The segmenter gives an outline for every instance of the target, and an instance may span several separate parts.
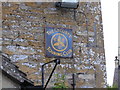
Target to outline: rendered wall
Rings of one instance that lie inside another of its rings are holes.
[[[18,84],[14,82],[6,76],[4,75],[0,72],[0,76],[2,76],[2,84],[1,82],[2,86],[1,84],[0,89],[5,88],[12,88],[10,89],[14,88],[15,89],[16,87],[16,90],[19,90],[20,86],[19,84],[18,86]]]
[[[41,66],[42,64],[55,59],[56,58],[49,58],[45,57],[45,40],[44,35],[45,31],[45,27],[57,27],[73,29],[73,57],[72,59],[68,58],[62,58],[61,61],[61,65],[58,66],[55,72],[59,74],[59,75],[63,74],[66,75],[66,85],[70,86],[71,88],[70,81],[72,73],[85,73],[84,75],[82,74],[76,76],[76,87],[80,88],[99,87],[105,87],[106,85],[106,66],[104,50],[103,29],[102,25],[101,4],[100,2],[80,2],[77,11],[81,11],[85,13],[88,19],[88,31],[86,30],[86,26],[84,14],[76,13],[76,22],[74,18],[74,13],[68,10],[64,9],[60,10],[56,8],[55,7],[55,3],[39,2],[40,3],[32,2],[18,2],[4,3],[3,1],[2,6],[2,36],[1,40],[3,40],[2,47],[2,52],[6,54],[12,61],[11,62],[17,65],[21,71],[25,72],[27,74],[27,78],[33,81],[35,85],[40,85],[41,83]],[[46,68],[45,77],[47,78],[51,71],[53,67],[53,64],[46,66]],[[52,87],[55,82],[54,77],[52,77],[52,79],[48,87]]]

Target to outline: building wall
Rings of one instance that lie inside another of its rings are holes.
[[[0,70],[0,89],[2,89],[2,74]]]
[[[88,19],[88,32],[86,29],[85,17],[84,15],[80,13],[76,13],[76,20],[74,19],[74,15],[73,11],[68,10],[64,9],[60,9],[60,10],[55,7],[55,3],[41,2],[38,3],[34,2],[13,2],[9,3],[2,3],[2,20],[3,18],[2,27],[2,37],[3,41],[2,46],[2,50],[11,60],[11,61],[19,67],[19,69],[27,74],[27,78],[33,81],[35,85],[40,85],[41,83],[41,66],[42,64],[55,59],[56,58],[49,58],[45,57],[45,40],[44,35],[45,31],[45,27],[57,27],[73,29],[73,58],[63,58],[61,59],[61,63],[57,68],[53,77],[48,87],[52,87],[55,82],[55,75],[57,74],[66,76],[66,85],[70,86],[72,73],[84,73],[84,75],[80,74],[81,75],[76,76],[76,87],[80,88],[97,87],[105,87],[106,85],[106,66],[104,50],[103,29],[102,22],[101,7],[101,3],[99,2],[83,2],[79,3],[79,7],[78,7],[77,11],[81,11],[85,13]],[[45,78],[48,78],[48,76],[53,67],[53,64],[49,64],[45,69],[46,71]]]
[[[0,75],[1,79],[0,79],[2,83],[1,82],[0,89],[5,88],[12,88],[10,89],[15,88],[17,89],[15,90],[18,90],[20,87],[20,85],[16,83],[3,74],[1,72],[0,70]]]

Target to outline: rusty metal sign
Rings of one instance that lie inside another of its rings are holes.
[[[59,58],[64,57],[62,58],[66,57],[70,57],[68,58],[73,57],[72,42],[73,44],[72,37],[72,29],[59,28],[47,27],[46,26],[45,33],[45,37],[46,47],[45,45],[46,49],[46,57],[52,57]]]

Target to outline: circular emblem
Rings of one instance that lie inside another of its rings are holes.
[[[66,36],[60,33],[56,33],[58,34],[53,35],[51,39],[51,44],[53,49],[57,51],[62,51],[66,50],[66,49],[68,46],[68,41],[66,37],[64,37]]]

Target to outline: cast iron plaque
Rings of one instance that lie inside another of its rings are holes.
[[[70,57],[69,58],[73,56],[72,43],[72,29],[59,28],[47,27],[46,26],[45,33],[45,38],[46,42],[45,40],[46,44],[46,57],[53,57],[57,58],[64,57],[62,58],[66,57]]]

